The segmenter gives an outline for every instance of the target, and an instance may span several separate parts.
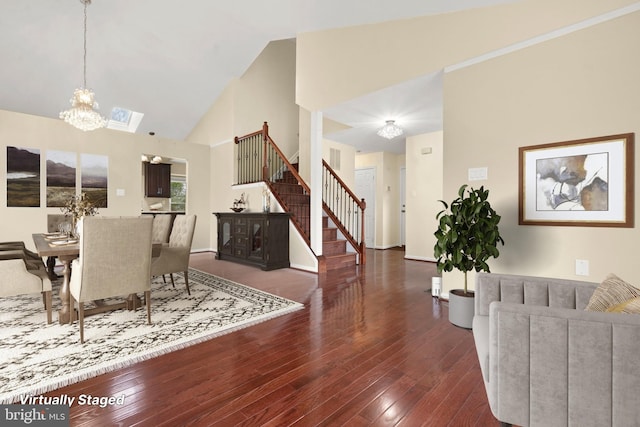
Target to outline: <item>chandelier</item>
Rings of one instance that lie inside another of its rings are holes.
[[[377,134],[382,137],[390,140],[394,138],[403,134],[403,130],[395,124],[395,120],[387,120],[385,125],[379,129],[378,128]]]
[[[80,0],[84,5],[84,35],[83,74],[83,87],[75,89],[73,96],[70,101],[72,108],[61,112],[59,117],[69,124],[83,131],[89,131],[104,127],[107,121],[96,111],[99,107],[94,97],[94,92],[86,87],[86,68],[87,46],[87,6],[91,4],[91,0]]]

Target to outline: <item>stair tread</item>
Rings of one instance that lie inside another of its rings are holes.
[[[292,218],[294,218],[302,229],[308,230],[310,220],[309,216],[310,202],[310,195],[306,193],[304,189],[297,181],[290,171],[285,171],[282,178],[273,183],[273,187],[281,199],[287,210],[292,213]],[[354,266],[356,265],[357,254],[354,252],[346,252],[346,240],[337,237],[338,228],[334,226],[328,226],[328,217],[324,215],[322,219],[323,225],[323,246],[327,246],[324,255],[326,262],[326,266],[327,270],[332,270]],[[293,166],[297,169],[297,164]]]
[[[354,257],[356,256],[356,253],[350,252],[345,252],[343,253],[327,255],[323,255],[326,257],[324,258],[329,258]]]

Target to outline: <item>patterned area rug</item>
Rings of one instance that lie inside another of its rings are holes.
[[[151,295],[151,325],[146,325],[146,307],[135,311],[119,310],[85,318],[85,345],[79,344],[79,325],[58,325],[56,312],[60,304],[55,287],[53,294],[54,323],[47,325],[41,295],[30,295],[0,299],[0,405],[17,401],[21,396],[36,395],[206,340],[303,308],[301,304],[190,268],[189,277],[191,296],[187,295],[182,274],[174,274],[176,285],[174,290],[167,275],[167,285],[161,277],[153,279]]]

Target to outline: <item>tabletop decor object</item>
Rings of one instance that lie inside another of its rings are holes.
[[[240,198],[234,200],[233,205],[231,208],[234,212],[241,212],[246,208],[245,193],[242,193]]]
[[[93,203],[93,202],[86,197],[86,192],[73,197],[64,204],[66,205],[60,208],[63,213],[71,217],[72,221],[72,232],[77,238],[78,234],[78,221],[85,216],[92,216],[98,214],[98,208]]]

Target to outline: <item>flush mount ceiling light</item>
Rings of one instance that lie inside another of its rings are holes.
[[[390,140],[394,138],[403,134],[403,130],[395,124],[395,120],[387,120],[385,125],[382,128],[378,129],[377,134],[382,137]]]
[[[75,90],[73,96],[70,101],[73,108],[60,112],[60,118],[69,124],[83,131],[89,131],[104,127],[107,121],[97,112],[98,104],[94,98],[94,92],[86,87],[86,68],[87,46],[87,6],[91,4],[91,0],[79,0],[84,6],[84,34],[83,67],[83,86]]]

